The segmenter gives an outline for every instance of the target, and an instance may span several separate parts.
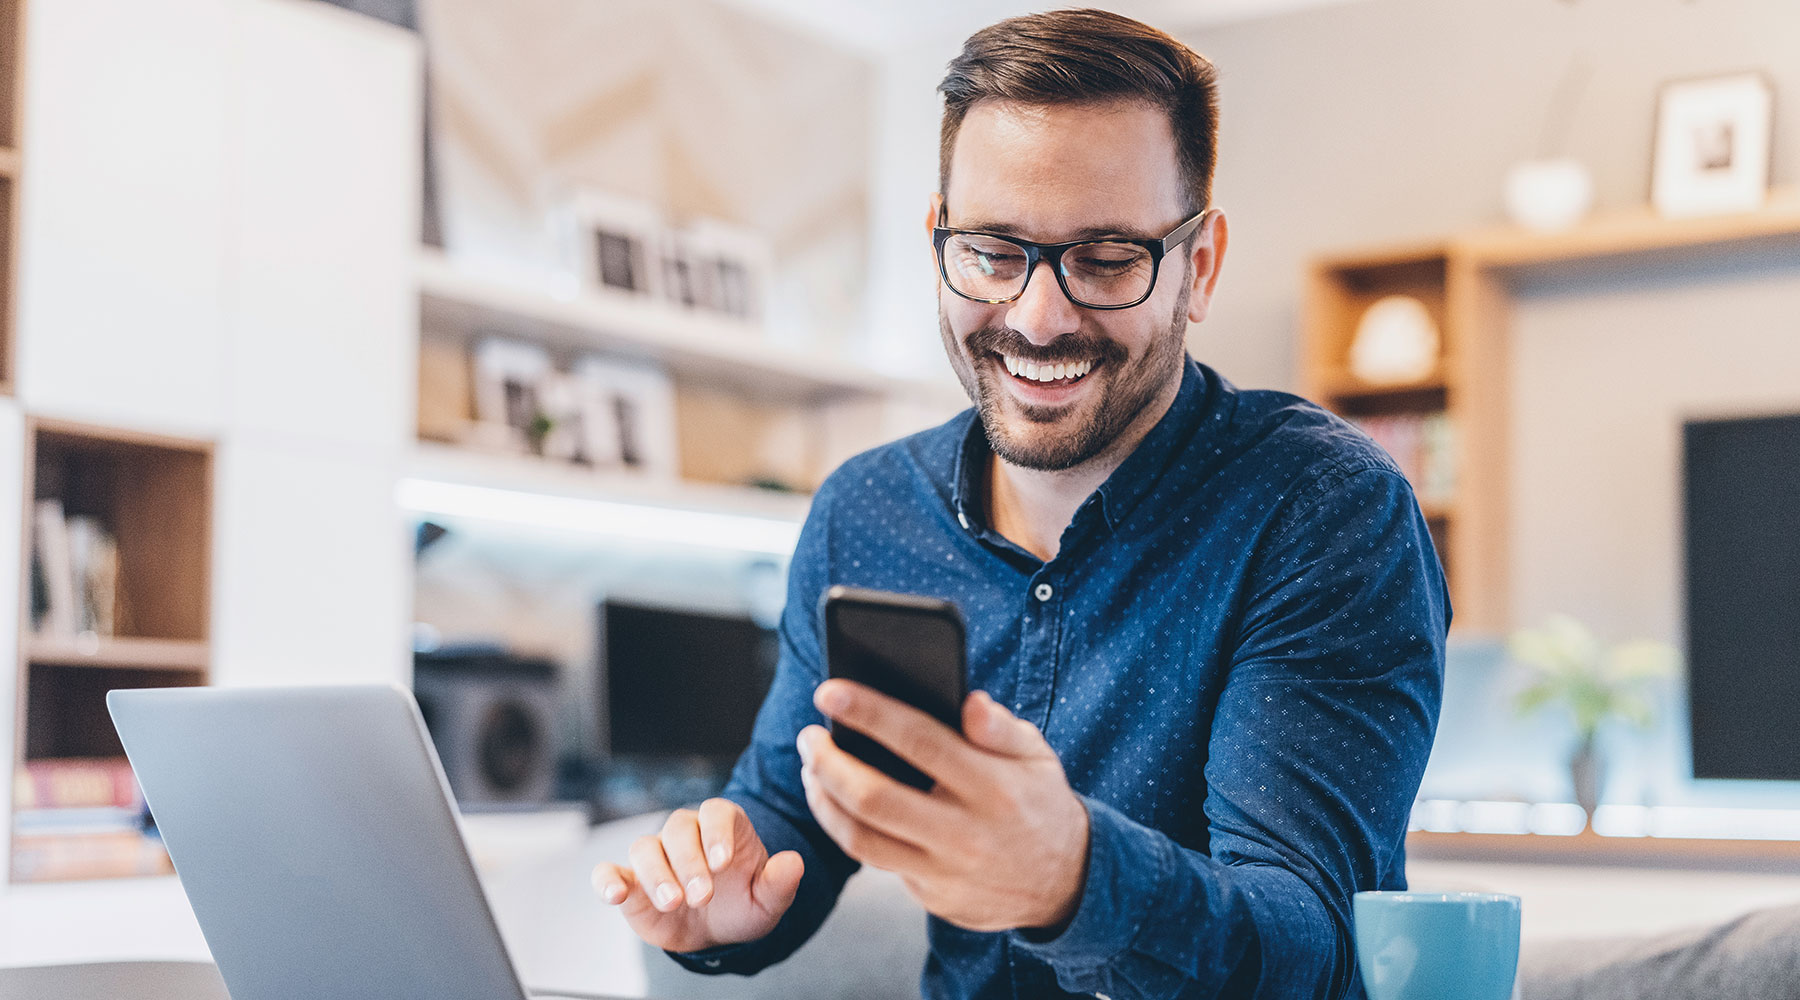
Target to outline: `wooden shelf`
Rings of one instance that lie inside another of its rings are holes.
[[[1601,836],[1590,830],[1574,835],[1442,833],[1413,830],[1407,837],[1407,858],[1411,859],[1514,863],[1691,868],[1779,868],[1790,871],[1800,860],[1800,841]]]
[[[1303,393],[1346,415],[1374,415],[1442,409],[1452,420],[1456,435],[1455,501],[1437,511],[1440,524],[1456,524],[1443,540],[1458,633],[1499,634],[1511,627],[1508,512],[1511,303],[1517,278],[1536,274],[1565,274],[1647,263],[1674,263],[1753,253],[1800,267],[1800,190],[1778,192],[1757,212],[1694,218],[1662,218],[1647,208],[1602,214],[1564,231],[1544,234],[1515,227],[1490,228],[1445,239],[1321,255],[1309,268],[1299,367]],[[1357,324],[1370,303],[1387,294],[1416,295],[1437,321],[1442,340],[1443,372],[1431,384],[1413,389],[1366,387],[1349,378],[1347,360]]]
[[[1557,263],[1574,263],[1629,256],[1695,251],[1763,241],[1800,241],[1800,191],[1788,190],[1774,192],[1763,208],[1752,212],[1687,218],[1663,218],[1647,207],[1598,215],[1567,230],[1545,233],[1510,227],[1476,232],[1452,241],[1451,253],[1484,268],[1512,269]]]
[[[587,292],[560,298],[543,288],[471,272],[435,250],[421,251],[417,267],[422,309],[421,322],[426,335],[474,339],[491,335],[511,336],[555,347],[599,352],[662,364],[674,375],[758,397],[817,401],[902,392],[933,400],[954,390],[951,386],[888,377],[847,360],[770,342],[761,326],[634,295]]]
[[[210,645],[203,641],[114,637],[100,639],[34,637],[27,638],[24,650],[25,659],[32,664],[188,672],[204,672],[210,660]]]

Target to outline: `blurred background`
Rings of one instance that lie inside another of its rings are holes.
[[[996,0],[340,0],[0,0],[0,524],[0,585],[19,652],[9,746],[16,778],[0,916],[0,963],[118,955],[205,954],[104,715],[103,692],[122,685],[395,682],[414,686],[490,874],[584,835],[590,824],[695,800],[718,787],[767,684],[789,553],[813,488],[846,456],[945,419],[965,406],[938,344],[924,201],[936,186],[937,80],[969,31],[1030,7]],[[1540,893],[1527,935],[1582,929],[1605,896],[1607,928],[1629,931],[1800,896],[1800,504],[1800,15],[1790,0],[1145,0],[1108,6],[1173,32],[1220,67],[1219,204],[1230,217],[1232,241],[1212,318],[1189,331],[1189,351],[1242,387],[1297,391],[1359,422],[1409,472],[1449,572],[1456,612],[1442,721],[1410,843],[1428,878]]]

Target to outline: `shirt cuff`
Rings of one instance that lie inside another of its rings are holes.
[[[692,952],[664,952],[679,965],[689,971],[702,974],[715,975],[741,971],[754,964],[753,954],[766,939],[719,946]]]
[[[1014,945],[1052,965],[1069,969],[1108,964],[1133,945],[1148,915],[1155,911],[1174,870],[1173,845],[1164,834],[1135,822],[1105,803],[1083,797],[1089,816],[1089,845],[1086,875],[1076,910],[1065,929],[1048,940],[1021,929],[1011,932]]]

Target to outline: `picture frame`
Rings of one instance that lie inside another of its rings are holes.
[[[1653,155],[1651,201],[1659,215],[1674,217],[1709,215],[1755,210],[1767,197],[1773,145],[1774,97],[1772,81],[1759,71],[1667,82],[1659,92]]]
[[[534,427],[541,413],[540,395],[544,381],[554,370],[548,351],[538,345],[491,336],[476,343],[474,351],[474,399],[478,441],[510,451],[530,451]]]
[[[675,390],[669,374],[658,366],[590,355],[579,359],[569,373],[577,386],[584,450],[592,464],[669,482],[679,476]]]
[[[584,189],[571,195],[566,211],[572,222],[573,265],[580,278],[580,287],[590,291],[661,297],[665,286],[661,256],[666,224],[659,211],[648,203]]]

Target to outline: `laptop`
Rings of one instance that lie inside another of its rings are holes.
[[[234,1000],[523,1000],[582,994],[527,992],[504,945],[465,845],[445,776],[411,693],[398,686],[237,689],[203,688],[112,690],[107,706],[225,984]]]

